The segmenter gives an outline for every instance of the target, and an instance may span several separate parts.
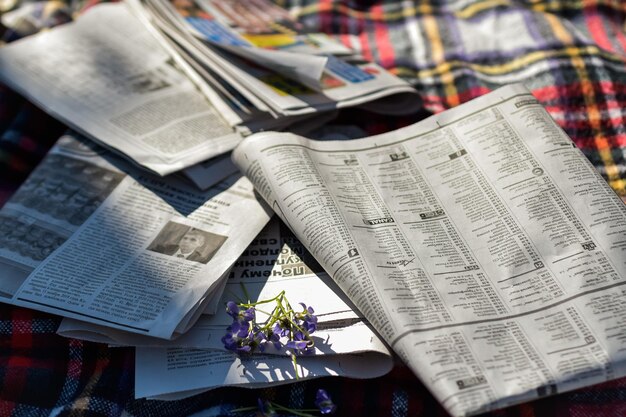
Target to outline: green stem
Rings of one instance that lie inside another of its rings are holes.
[[[313,415],[302,411],[306,411],[304,410],[296,410],[285,407],[279,404],[278,404],[271,402],[271,404],[275,409],[283,411],[287,411],[297,416],[304,417],[316,417]],[[315,410],[313,411],[317,411],[319,410]]]
[[[257,407],[241,407],[243,408],[239,408],[231,410],[229,411],[231,412],[241,412],[257,410],[259,408]]]
[[[271,316],[271,313],[269,313],[263,310],[256,308],[255,307],[256,312],[260,312],[268,316]]]
[[[295,375],[297,381],[299,378],[299,374],[297,366],[297,362],[296,355],[292,353],[292,359]]]
[[[256,305],[263,304],[271,303],[284,295],[285,291],[284,290],[275,297],[270,299],[258,301],[253,303],[249,301],[249,297],[246,291],[246,297],[248,297],[248,302],[246,303],[240,303],[239,306],[242,307],[255,307]]]
[[[242,283],[244,282],[240,282],[240,286],[248,303],[250,303],[250,297],[244,284]]]

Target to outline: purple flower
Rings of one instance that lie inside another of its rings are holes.
[[[234,339],[232,333],[227,333],[221,340],[227,350],[234,351],[238,350],[237,349],[237,340]]]
[[[251,307],[249,308],[240,314],[240,315],[243,319],[245,321],[249,322],[255,320],[255,311],[254,307]]]
[[[221,339],[221,340],[224,345],[225,349],[241,354],[250,353],[252,350],[251,341],[248,337],[242,338],[236,336],[229,332]]]
[[[305,303],[300,302],[299,304],[303,307],[303,313],[309,313],[307,314],[312,315],[314,314],[314,310],[311,306],[307,307]]]
[[[250,332],[250,327],[249,323],[244,323],[236,321],[234,321],[226,330],[231,332],[239,338],[244,338],[248,336]]]
[[[228,301],[226,305],[226,310],[228,315],[232,317],[233,319],[237,319],[238,318],[240,309],[236,303],[232,301]]]
[[[264,349],[264,347],[267,342],[267,335],[261,330],[257,327],[255,327],[252,333],[251,337],[252,341],[252,345],[260,347],[262,352]]]
[[[225,349],[241,354],[247,354],[252,352],[266,337],[264,333],[256,326],[253,327],[250,322],[235,320],[227,329],[227,333],[221,340],[224,345]]]
[[[280,350],[284,345],[291,349],[293,354],[300,355],[314,353],[314,342],[310,335],[317,329],[318,318],[315,316],[313,308],[301,302],[302,311],[294,312],[288,302],[282,298],[283,292],[277,299],[277,306],[270,316],[273,327],[271,329],[268,321],[258,324],[254,305],[245,309],[246,304],[239,304],[230,300],[226,304],[226,313],[234,320],[227,329],[227,333],[222,339],[225,349],[241,354],[251,353],[258,347],[263,353],[270,343],[276,350]],[[287,339],[286,344],[283,339]]]
[[[277,416],[275,409],[274,409],[269,401],[264,401],[259,398],[257,400],[258,412],[257,416],[258,415],[261,417],[272,417]]]
[[[255,329],[255,340],[260,341],[258,342],[265,341],[268,339],[268,338],[266,334],[261,330],[257,327]]]
[[[281,337],[289,337],[291,330],[290,332],[289,324],[281,323],[280,322],[275,324],[273,329],[271,330],[276,334],[277,334]]]
[[[305,341],[296,341],[295,340],[287,342],[286,347],[294,349],[298,351],[302,351],[306,349],[309,342]]]
[[[302,306],[303,310],[302,312],[297,314],[298,324],[302,326],[309,333],[313,333],[317,329],[317,325],[318,319],[314,314],[314,309],[308,305],[308,307],[303,303],[298,303]]]
[[[305,318],[303,323],[304,327],[309,333],[314,333],[317,328],[317,322],[318,320],[316,316],[311,316]]]
[[[272,344],[276,350],[280,350],[283,346],[280,340],[280,335],[269,329],[267,336],[264,332],[260,331],[261,336],[259,339],[259,347],[262,353],[264,352],[268,344]]]
[[[281,349],[283,345],[280,341],[280,335],[276,333],[272,333],[268,340],[270,342],[273,344],[276,350],[280,350]]]
[[[255,320],[255,308],[251,307],[247,309],[242,311],[237,303],[233,301],[228,301],[226,304],[226,311],[228,315],[232,317],[234,321],[245,322],[250,322]]]
[[[319,409],[321,414],[327,415],[328,414],[333,414],[336,410],[336,405],[333,403],[331,398],[327,392],[323,389],[318,389],[316,395],[315,404]]]
[[[300,331],[296,331],[294,334],[294,340],[287,342],[286,346],[292,349],[298,354],[311,354],[315,352],[312,346],[311,347],[312,342],[309,337]]]

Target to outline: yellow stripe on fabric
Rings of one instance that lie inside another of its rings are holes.
[[[357,19],[367,19],[373,21],[392,21],[410,17],[423,16],[428,16],[433,14],[432,5],[427,3],[421,3],[417,5],[406,7],[396,11],[387,11],[382,14],[375,14],[368,11],[355,10],[342,3],[334,3],[330,4],[312,4],[301,8],[298,13],[298,17],[302,17],[307,15],[316,14],[322,11],[326,12],[331,11],[338,13]],[[511,6],[511,0],[488,0],[482,2],[473,4],[460,11],[453,11],[452,13],[455,17],[463,19],[470,18],[479,13],[492,8],[503,6]]]
[[[450,107],[454,107],[460,104],[460,100],[457,89],[454,83],[454,77],[449,64],[445,63],[442,66],[443,73],[441,77],[441,80],[443,84],[447,102]]]
[[[572,64],[576,71],[580,80],[582,93],[585,104],[587,108],[588,118],[592,131],[595,144],[605,169],[610,185],[617,191],[622,193],[625,185],[623,180],[620,177],[619,172],[612,155],[610,145],[607,140],[602,134],[601,117],[601,113],[597,105],[595,93],[583,60],[580,49],[567,46],[564,50],[571,60]],[[573,40],[569,33],[560,20],[553,15],[546,14],[546,17],[556,37],[565,44],[571,44]]]
[[[427,16],[432,14],[432,5],[425,3],[421,3],[415,6],[405,7],[397,11],[387,11],[382,14],[376,14],[366,11],[352,9],[341,3],[334,3],[325,5],[313,4],[301,8],[298,13],[298,17],[302,17],[307,15],[316,14],[322,11],[331,11],[357,19],[365,19],[373,21],[393,21],[411,17],[422,16]]]
[[[512,6],[511,2],[508,0],[489,0],[487,1],[479,2],[469,5],[465,9],[458,11],[454,13],[456,17],[463,19],[467,19],[472,17],[484,11],[489,9],[494,8],[501,6]]]
[[[297,16],[301,17],[313,14],[317,14],[322,11],[326,12],[331,11],[338,13],[357,19],[367,19],[373,21],[391,21],[398,20],[409,17],[413,17],[432,14],[432,6],[427,3],[421,3],[415,6],[405,7],[397,11],[388,11],[382,14],[374,14],[370,12],[352,9],[343,3],[323,4],[325,5],[313,4],[300,8]],[[493,8],[505,6],[512,6],[511,0],[486,0],[486,1],[474,3],[461,10],[452,12],[452,14],[458,18],[465,19],[470,18],[480,13]],[[532,2],[528,5],[531,10],[543,12],[570,10],[583,10],[583,3],[579,0],[575,0],[569,1],[563,0],[560,2],[552,2],[548,3],[536,2]],[[626,13],[626,2],[622,3],[608,0],[595,1],[595,5],[620,10]]]
[[[332,3],[334,4],[323,5],[313,4],[306,6],[299,10],[298,16],[300,17],[311,14],[316,14],[322,11],[333,11],[358,19],[364,19],[384,21],[397,20],[408,17],[423,16],[427,16],[432,14],[432,6],[427,3],[421,3],[415,6],[405,7],[397,11],[389,11],[382,14],[376,15],[370,12],[352,9],[346,5],[341,3]],[[482,11],[499,6],[509,6],[512,4],[507,0],[490,0],[481,3],[473,4],[460,11],[451,12],[457,17],[467,19]]]
[[[423,77],[441,76],[444,72],[448,70],[447,65],[453,68],[462,67],[470,68],[479,72],[489,75],[500,75],[515,71],[537,62],[552,58],[570,58],[572,54],[585,55],[598,55],[623,64],[622,60],[616,60],[612,54],[605,53],[595,46],[581,47],[583,48],[573,47],[568,47],[561,50],[541,51],[535,51],[514,59],[504,64],[494,65],[479,64],[456,60],[447,61],[445,64],[438,64],[435,68],[418,71],[418,76]]]
[[[454,79],[451,66],[445,61],[445,51],[439,31],[439,29],[436,18],[433,16],[426,16],[422,19],[424,29],[429,45],[433,62],[437,64],[441,71],[441,75],[440,79],[443,84],[445,94],[447,102],[450,107],[453,107],[459,104],[458,93],[454,84]]]
[[[597,0],[590,2],[591,1],[571,0],[561,0],[557,2],[538,2],[536,1],[529,5],[531,10],[545,12],[562,12],[568,10],[576,10],[581,11],[585,7],[593,6],[596,7],[605,7],[624,12],[626,12],[626,2],[619,0]]]
[[[554,15],[545,13],[544,15],[550,26],[556,38],[560,41],[565,45],[570,45],[573,43],[573,39],[570,34],[568,30],[564,27],[559,19]]]
[[[102,376],[103,370],[108,365],[109,361],[108,353],[104,352],[107,348],[99,348],[101,351],[98,356],[99,356],[96,362],[95,368],[92,373],[89,380],[72,405],[72,416],[82,416],[86,415],[88,411],[94,411],[90,409],[90,402],[93,396],[94,389],[95,389]]]
[[[585,69],[585,63],[580,55],[580,51],[570,47],[571,48],[565,48],[565,52],[571,57],[572,63],[581,81],[581,86],[589,116],[589,123],[591,126],[598,153],[606,171],[606,174],[613,189],[623,191],[625,185],[619,174],[615,161],[611,152],[611,148],[606,138],[601,136],[601,124],[602,116],[596,104],[595,95],[592,84]],[[556,38],[566,45],[571,45],[574,41],[569,32],[555,15],[549,14],[544,14]]]
[[[412,17],[421,16],[425,16],[433,14],[432,7],[429,3],[421,3],[415,6],[405,7],[397,11],[387,11],[383,13],[372,13],[368,11],[355,10],[342,3],[333,3],[328,5],[313,4],[302,8],[298,14],[300,16],[311,14],[315,14],[321,11],[333,11],[357,19],[365,19],[373,21],[392,21]]]
[[[607,140],[602,134],[601,117],[601,113],[597,105],[593,88],[593,84],[589,81],[589,74],[587,73],[584,61],[580,55],[580,51],[575,48],[566,48],[566,52],[571,56],[572,63],[578,74],[581,81],[581,87],[584,100],[588,110],[588,119],[591,126],[594,139],[600,157],[604,166],[608,180],[612,188],[622,194],[626,185],[620,177],[619,171],[612,154],[610,145]],[[560,22],[556,23],[565,31]]]
[[[431,55],[433,62],[438,64],[444,62],[444,50],[439,33],[435,17],[431,16],[426,16],[423,20],[425,34],[429,42],[429,46],[431,50]]]

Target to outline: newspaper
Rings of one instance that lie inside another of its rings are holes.
[[[300,375],[310,376],[337,375],[362,378],[380,376],[381,372],[390,370],[393,360],[389,350],[372,329],[365,323],[338,288],[286,227],[275,217],[242,254],[231,270],[226,288],[219,303],[220,309],[214,316],[202,316],[188,332],[171,341],[153,338],[67,318],[63,320],[57,332],[63,336],[104,343],[138,346],[136,352],[137,398],[167,394],[167,398],[180,398],[194,394],[196,389],[235,384],[250,384],[255,387],[265,384],[283,383],[294,379],[293,365],[286,349],[277,350],[268,345],[263,355],[254,354],[250,359],[238,358],[225,351],[221,340],[232,321],[223,308],[227,301],[243,297],[242,284],[253,301],[270,299],[283,290],[291,303],[303,302],[314,307],[318,322],[317,330],[311,335],[315,343],[313,356],[327,356],[327,359],[304,357],[298,357]],[[238,367],[249,371],[231,374]],[[257,312],[257,317],[262,320],[263,312]],[[151,381],[169,381],[157,385]],[[378,364],[373,368],[371,360]]]
[[[307,124],[319,126],[323,123],[328,112],[324,112],[313,115],[303,115],[279,116],[275,113],[253,94],[244,88],[239,81],[227,72],[200,59],[202,54],[168,26],[160,16],[154,16],[158,20],[151,23],[153,17],[149,11],[137,0],[128,0],[124,2],[135,16],[154,37],[186,75],[215,107],[224,120],[239,133],[244,136],[260,131],[269,130],[282,130],[295,124],[300,126],[304,120]],[[165,29],[165,33],[159,32],[158,27]],[[182,42],[186,49],[182,48],[177,42]],[[195,51],[194,55],[190,55],[189,49]]]
[[[64,319],[57,332],[63,336],[110,344],[140,346],[165,346],[224,350],[221,340],[233,319],[223,310],[227,301],[245,298],[242,286],[252,301],[271,299],[283,291],[294,308],[299,308],[297,303],[302,302],[314,308],[318,321],[318,329],[313,335],[316,344],[315,351],[319,354],[334,354],[373,351],[390,354],[374,332],[368,328],[352,304],[295,237],[279,220],[274,218],[250,244],[231,268],[225,289],[218,304],[219,309],[215,315],[200,318],[188,332],[172,341],[160,340],[77,320]],[[259,321],[264,319],[263,313],[258,312]],[[284,354],[284,351],[274,352],[266,350],[270,353]]]
[[[161,175],[175,172],[230,150],[241,140],[216,109],[188,78],[161,45],[138,19],[132,16],[124,4],[104,4],[92,8],[77,21],[8,45],[0,49],[0,77],[2,81],[26,96],[51,114],[100,143],[124,154],[137,163]]]
[[[506,87],[451,110],[395,132],[348,142],[317,142],[288,134],[270,133],[249,136],[233,153],[234,159],[259,192],[385,340],[431,390],[445,408],[454,416],[471,415],[616,378],[626,375],[626,322],[624,316],[626,285],[626,206],[532,95],[521,85]]]
[[[232,176],[205,192],[200,192],[175,178],[166,179],[140,172],[98,148],[93,148],[66,135],[0,211],[0,224],[3,230],[0,239],[0,295],[5,302],[151,336],[169,339],[187,330],[216,298],[215,290],[222,288],[231,266],[269,219],[267,209],[255,199],[250,182],[238,175]]]
[[[175,400],[191,396],[210,389],[225,386],[237,386],[249,388],[259,388],[296,381],[294,365],[291,359],[285,356],[255,355],[242,358],[230,352],[209,350],[166,348],[161,349],[145,348],[137,348],[135,374],[135,398],[149,398],[165,400]],[[389,372],[394,364],[388,355],[372,352],[365,353],[330,356],[310,356],[297,358],[297,367],[300,380],[326,376],[343,376],[355,378],[376,378]]]
[[[162,0],[144,2],[144,14],[148,15],[153,25],[173,41],[191,57],[199,63],[210,69],[261,110],[270,112],[276,117],[303,115],[349,106],[355,106],[379,100],[393,95],[401,100],[401,105],[395,106],[388,101],[382,111],[402,112],[409,113],[421,106],[416,90],[406,82],[396,77],[374,63],[357,61],[351,62],[332,55],[326,57],[326,64],[319,83],[320,88],[310,88],[303,80],[297,81],[283,75],[277,68],[270,65],[262,66],[203,41],[189,31],[188,25],[179,13],[167,2]],[[280,52],[286,56],[280,60],[288,63],[287,67],[297,67],[298,62],[286,52]],[[406,106],[405,97],[411,97],[412,106]]]
[[[257,0],[253,1],[239,0],[218,1],[214,0],[197,0],[197,4],[217,22],[230,29],[251,45],[259,48],[317,55],[352,55],[353,51],[326,34],[318,32],[312,32],[299,22],[285,9],[267,0]],[[194,22],[195,26],[202,27]]]
[[[388,112],[409,112],[415,109],[406,105],[407,98],[418,105],[417,92],[407,83],[372,63],[352,63],[332,55],[320,56],[265,49],[252,46],[243,48],[246,56],[254,52],[259,57],[275,56],[264,67],[226,51],[212,49],[211,45],[190,34],[190,26],[166,0],[154,0],[143,5],[137,0],[131,0],[121,4],[102,4],[91,8],[74,22],[0,48],[0,79],[51,114],[97,142],[122,153],[136,163],[160,175],[165,175],[182,170],[230,151],[241,141],[243,135],[269,129],[280,130],[325,112],[332,112],[341,107],[363,104],[393,95],[401,101],[399,105],[383,100],[379,109]],[[299,82],[285,77],[276,71],[282,69],[297,73]],[[321,75],[311,76],[312,65],[320,68]],[[312,78],[318,77],[319,89],[311,88]]]
[[[173,23],[181,30],[189,33],[203,40],[262,66],[269,68],[291,79],[317,90],[321,88],[320,80],[329,59],[325,57],[299,53],[293,53],[276,50],[258,48],[217,19],[215,4],[205,3],[206,8],[200,8],[198,4],[192,0],[184,2],[176,2],[172,4],[167,0],[146,0],[153,2],[160,2],[162,7],[170,8],[170,15],[174,17]],[[240,9],[244,9],[255,4],[248,3]],[[223,7],[228,2],[221,2]]]
[[[162,7],[169,8],[172,21],[179,29],[232,53],[273,70],[282,75],[318,91],[322,89],[322,79],[324,71],[328,70],[329,58],[323,55],[350,55],[354,52],[323,33],[301,33],[306,29],[285,10],[265,0],[253,1],[215,1],[209,0],[177,2],[170,3],[166,0],[145,0],[151,2],[160,2]]]

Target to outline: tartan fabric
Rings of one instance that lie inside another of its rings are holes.
[[[571,137],[618,194],[626,201],[626,118],[626,35],[624,31],[626,4],[619,0],[486,0],[375,1],[285,0],[278,2],[298,14],[307,25],[338,36],[340,40],[395,73],[410,80],[422,94],[426,112],[443,111],[509,82],[524,82]],[[229,410],[255,404],[258,396],[292,407],[311,407],[317,388],[325,387],[339,406],[338,416],[446,416],[445,412],[408,369],[399,363],[387,377],[363,381],[340,378],[328,378],[261,390],[224,388],[176,402],[133,400],[134,367],[133,349],[110,349],[102,345],[61,338],[54,333],[60,319],[43,313],[0,305],[0,415],[83,416],[230,415]],[[65,127],[8,89],[0,87],[0,205],[4,202],[27,176]],[[626,379],[622,379],[493,412],[488,416],[560,416],[593,417],[626,415]],[[385,118],[354,109],[342,113],[341,123],[356,123],[372,134],[403,126],[424,116],[420,114],[403,118]],[[4,39],[11,39],[20,34],[10,30]],[[81,7],[92,6],[96,1],[90,0]],[[45,27],[51,19],[39,19]]]
[[[508,83],[522,82],[532,91],[622,198],[626,197],[626,164],[624,158],[626,143],[625,103],[626,99],[626,36],[624,29],[626,2],[615,0],[537,0],[461,0],[437,1],[337,2],[322,0],[318,2],[295,2],[286,6],[296,7],[301,18],[307,24],[324,32],[336,34],[347,44],[398,75],[410,78],[423,96],[426,110],[438,112],[462,103]]]

